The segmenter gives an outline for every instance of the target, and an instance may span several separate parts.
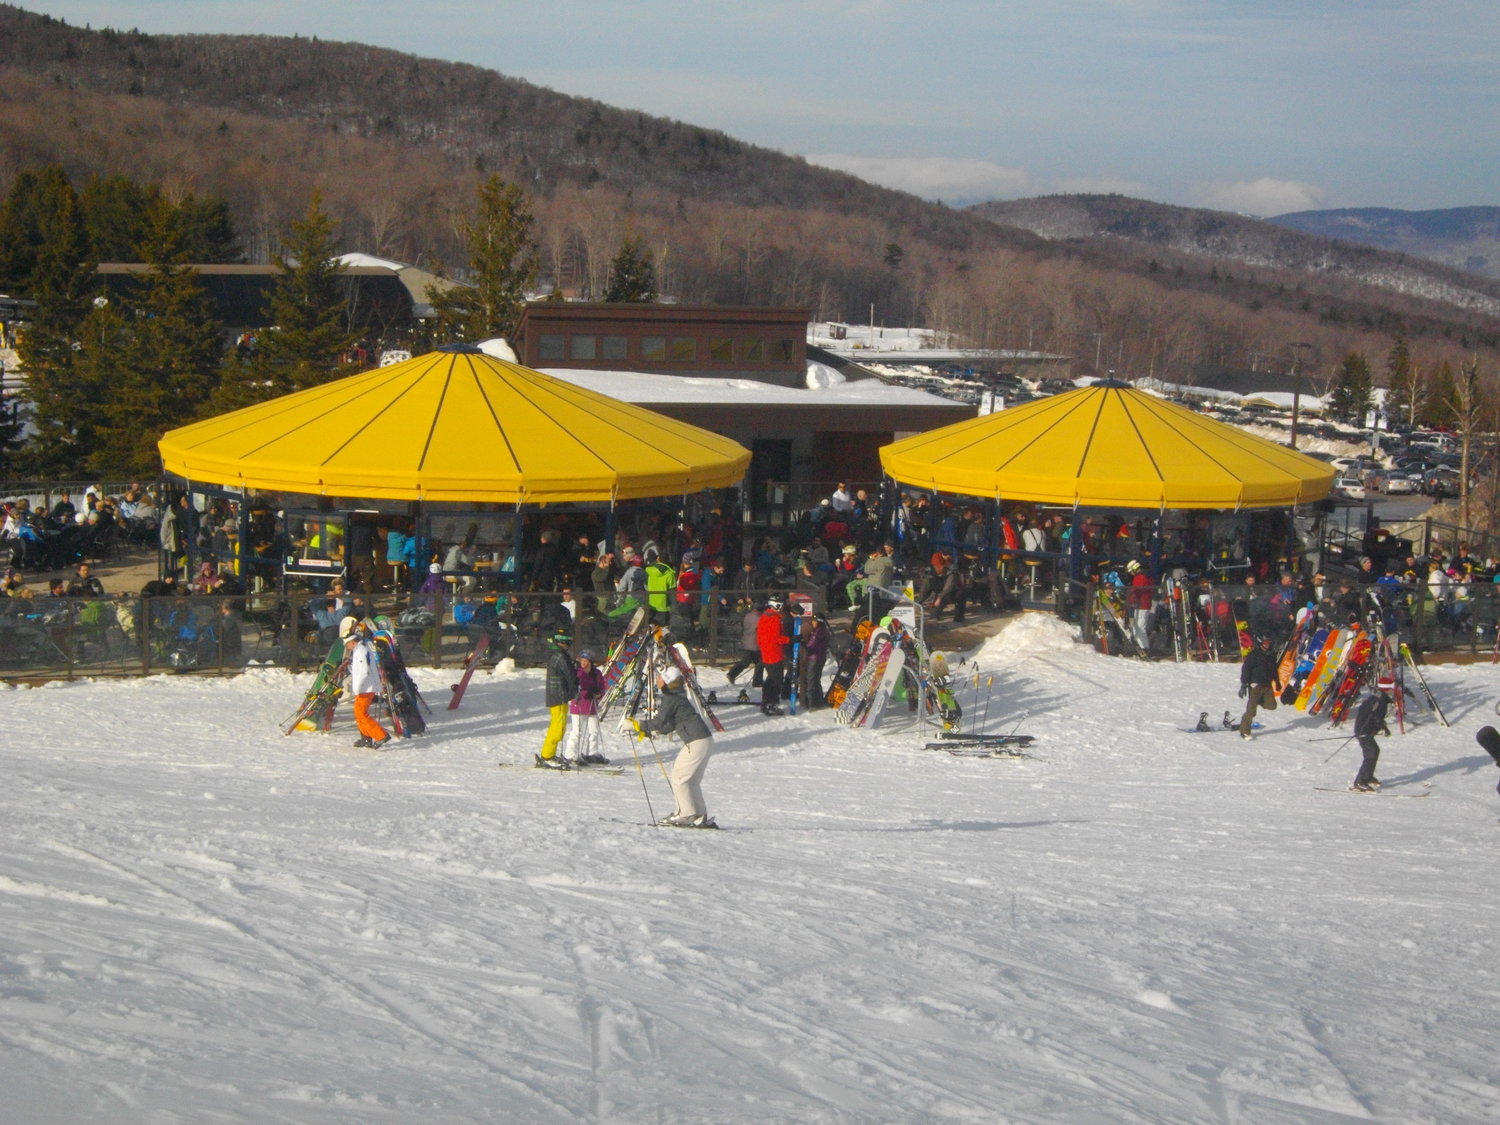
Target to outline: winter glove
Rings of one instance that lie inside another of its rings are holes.
[[[1244,700],[1248,695],[1249,688],[1247,684],[1242,683],[1239,688],[1238,697]]]

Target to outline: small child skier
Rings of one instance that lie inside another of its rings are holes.
[[[575,666],[569,651],[573,639],[567,631],[557,630],[547,639],[550,647],[545,677],[545,703],[549,712],[549,722],[541,749],[534,759],[538,768],[568,769],[570,764],[558,756],[558,748],[565,734],[569,706],[578,692],[578,680]]]
[[[608,765],[608,759],[600,753],[602,737],[597,708],[606,686],[602,672],[595,665],[594,653],[585,649],[579,655],[576,668],[577,692],[569,706],[569,723],[567,736],[562,751],[563,760],[570,766],[587,765]]]
[[[339,625],[339,633],[345,644],[345,650],[349,663],[349,676],[350,690],[354,697],[354,715],[361,737],[354,742],[355,747],[382,749],[391,736],[369,712],[381,686],[377,654],[364,625],[354,616],[343,617]]]
[[[1386,724],[1386,717],[1395,687],[1394,678],[1388,673],[1380,676],[1375,689],[1361,704],[1356,713],[1353,731],[1363,755],[1362,764],[1351,786],[1354,791],[1369,792],[1378,790],[1381,784],[1374,775],[1381,749],[1375,739],[1376,734],[1389,734]]]

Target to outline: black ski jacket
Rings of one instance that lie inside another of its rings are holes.
[[[684,688],[679,684],[663,689],[658,697],[655,715],[640,721],[641,730],[654,733],[677,733],[685,744],[710,737],[710,728],[694,707]]]
[[[545,705],[550,708],[567,704],[577,695],[578,681],[575,665],[569,652],[562,648],[554,648],[549,656],[546,670],[545,689]]]
[[[1363,701],[1356,712],[1353,729],[1355,737],[1371,737],[1382,732],[1386,725],[1386,717],[1391,699],[1383,692],[1377,690]]]
[[[1273,652],[1265,651],[1258,644],[1244,659],[1241,666],[1241,686],[1257,685],[1266,686],[1273,682],[1278,667],[1277,655]]]

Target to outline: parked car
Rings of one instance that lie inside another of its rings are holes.
[[[1388,494],[1413,494],[1417,492],[1417,485],[1410,475],[1400,474],[1394,474],[1386,478],[1384,491]]]
[[[1363,483],[1360,479],[1351,477],[1342,477],[1336,479],[1334,483],[1334,491],[1350,499],[1359,500],[1366,500],[1366,491]]]
[[[1455,497],[1460,494],[1460,475],[1447,468],[1439,468],[1428,471],[1422,478],[1421,492],[1438,498]]]

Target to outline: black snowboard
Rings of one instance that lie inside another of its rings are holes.
[[[1485,726],[1476,733],[1476,741],[1495,761],[1500,767],[1500,732],[1491,726]]]

